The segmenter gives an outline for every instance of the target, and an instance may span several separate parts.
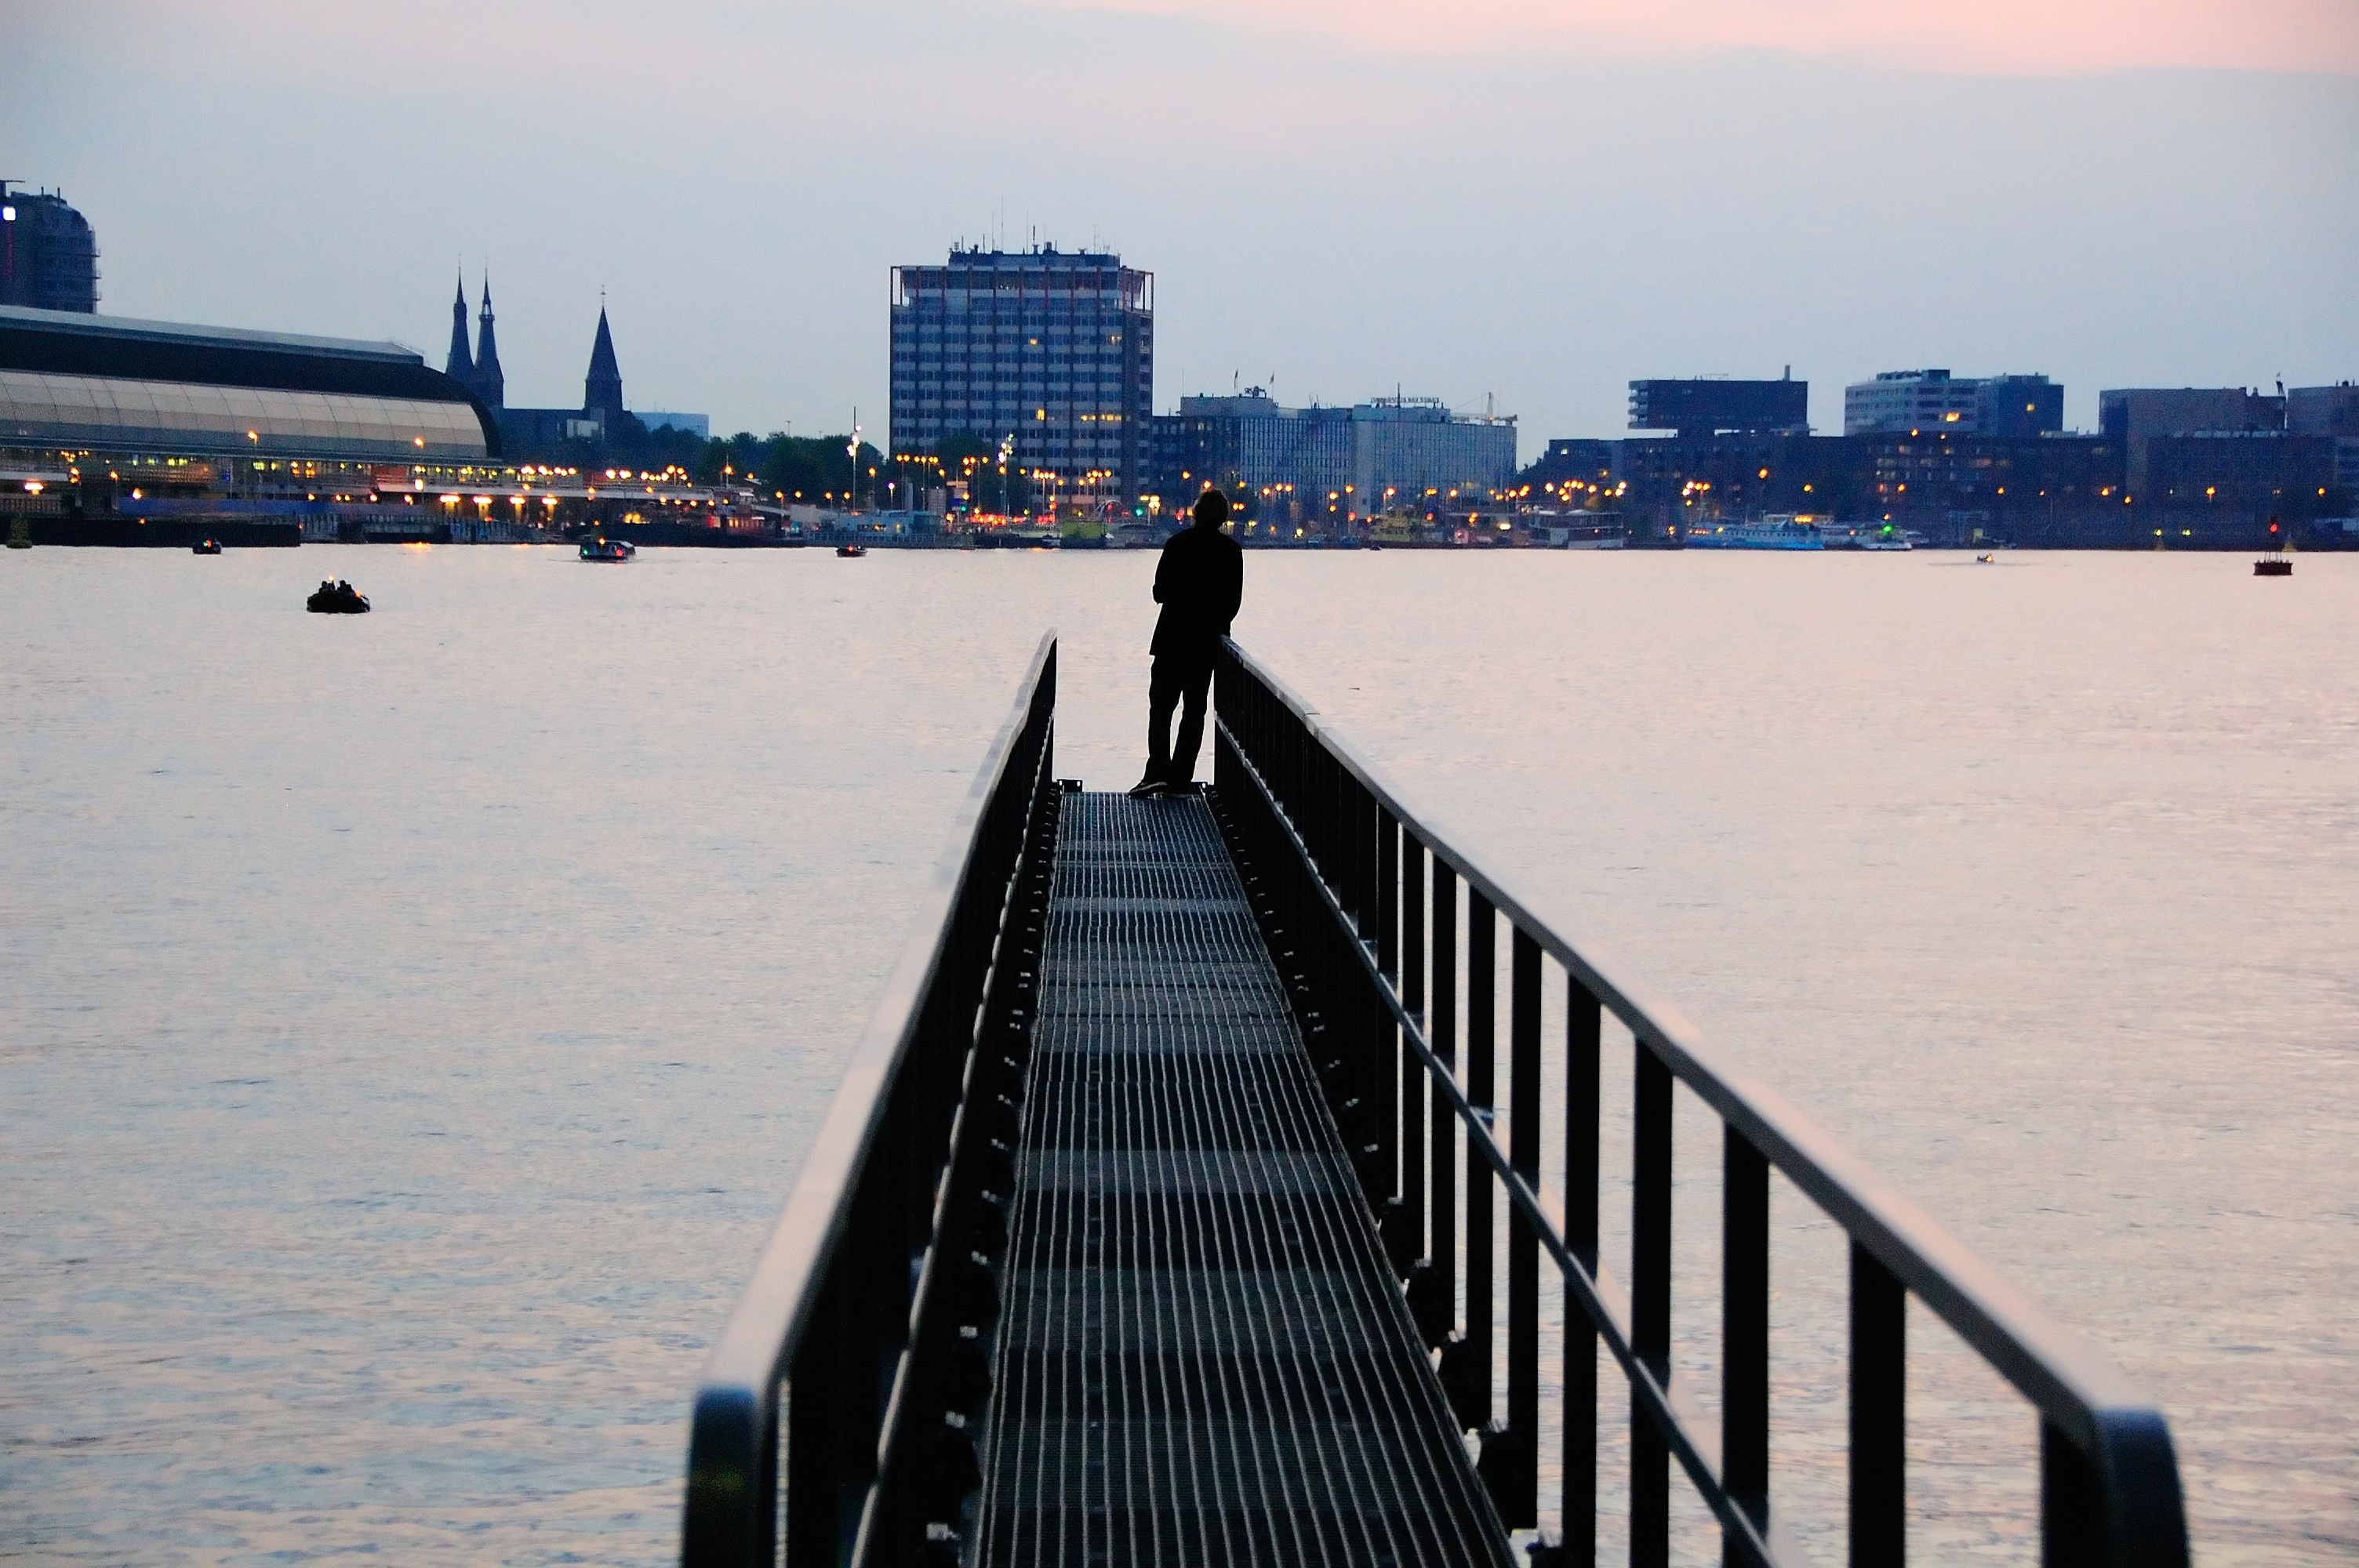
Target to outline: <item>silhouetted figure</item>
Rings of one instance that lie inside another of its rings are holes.
[[[1242,550],[1223,530],[1230,514],[1226,497],[1218,490],[1207,490],[1195,503],[1192,525],[1165,542],[1155,581],[1154,597],[1163,606],[1153,639],[1148,759],[1145,776],[1129,793],[1136,797],[1160,795],[1190,784],[1202,736],[1209,687],[1220,642],[1228,633],[1242,596]],[[1176,742],[1169,733],[1174,707],[1182,708]]]

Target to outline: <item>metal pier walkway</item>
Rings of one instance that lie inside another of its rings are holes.
[[[1053,773],[1056,643],[1043,639],[748,1284],[710,1354],[690,1422],[681,1560],[693,1568],[1166,1568],[1594,1564],[1601,1500],[1618,1497],[1632,1568],[1713,1554],[1737,1568],[1802,1568],[1812,1557],[1771,1486],[1773,1410],[1845,1412],[1848,1477],[1841,1529],[1849,1563],[1898,1568],[1909,1555],[1912,1464],[1909,1301],[1935,1315],[2023,1396],[2019,1458],[2037,1473],[2042,1562],[2082,1568],[2188,1568],[2184,1508],[2169,1423],[2133,1380],[1600,953],[1534,915],[1531,902],[1447,839],[1310,708],[1231,643],[1219,664],[1212,791],[1158,802],[1086,793]],[[1773,1377],[1770,1271],[1817,1267],[1771,1208],[1772,1171],[1848,1238],[1849,1359],[1837,1391],[1821,1371]],[[1717,1122],[1717,1280],[1674,1274],[1676,1102]],[[1672,1334],[1674,1300],[1718,1317],[1717,1354],[1694,1357]],[[1627,1246],[1601,1248],[1603,1208],[1627,1193]],[[1623,1437],[1600,1425],[1604,1369],[1628,1414]],[[1671,1508],[1682,1477],[1709,1517]]]
[[[1506,1564],[1506,1541],[1424,1357],[1230,857],[1204,800],[1071,794],[1062,801],[999,1336],[1000,1376],[984,1449],[980,1541],[983,1564]]]

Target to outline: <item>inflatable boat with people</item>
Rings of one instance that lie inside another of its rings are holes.
[[[369,612],[371,608],[369,600],[358,592],[347,580],[322,580],[318,590],[307,599],[307,611],[315,613],[357,614]]]

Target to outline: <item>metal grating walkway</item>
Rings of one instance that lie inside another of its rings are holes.
[[[1506,1539],[1449,1418],[1327,1110],[1237,875],[1205,801],[1071,794],[1063,801],[998,1346],[999,1370],[984,1445],[978,1562],[988,1565],[1508,1564]]]

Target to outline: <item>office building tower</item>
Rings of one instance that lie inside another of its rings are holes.
[[[1041,247],[1018,253],[952,249],[945,265],[895,267],[890,276],[891,358],[889,442],[896,456],[932,454],[951,437],[971,437],[992,446],[1011,440],[1013,463],[1031,478],[1036,497],[1133,506],[1148,483],[1147,428],[1153,393],[1153,274],[1124,266],[1116,254]]]
[[[66,203],[60,192],[10,193],[5,180],[0,180],[0,305],[93,314],[97,301],[97,251],[92,228],[82,215]]]
[[[1946,368],[1879,373],[1872,381],[1847,385],[1844,402],[1844,433],[1849,435],[1942,431],[1951,434],[2006,437],[2036,436],[2061,431],[2063,387],[2041,374],[2005,374],[1985,378],[1954,378]]]

